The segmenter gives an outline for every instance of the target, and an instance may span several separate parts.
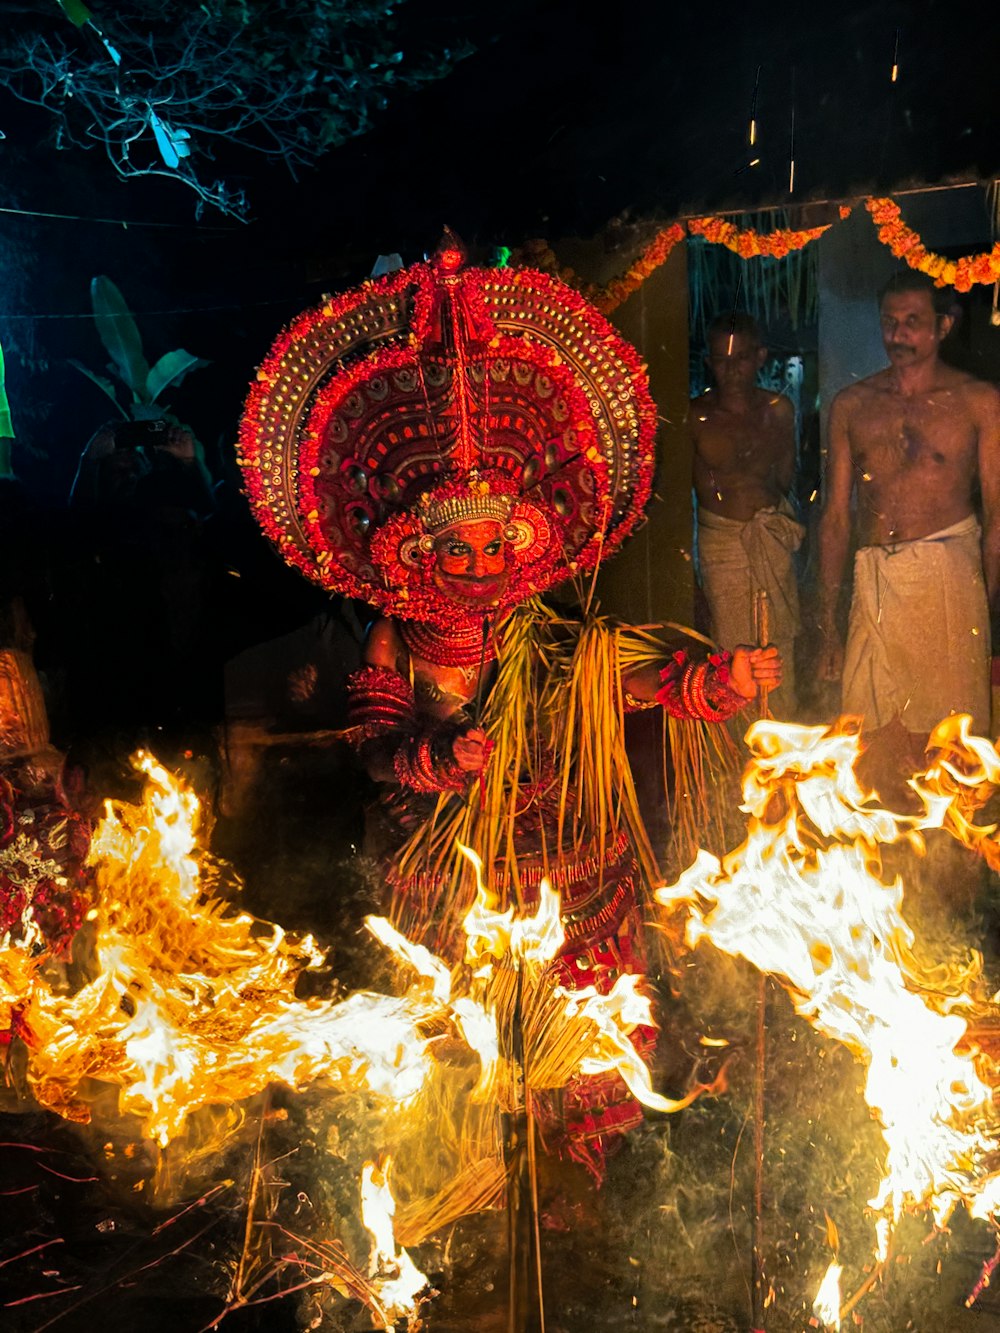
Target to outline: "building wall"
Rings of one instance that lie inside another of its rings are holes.
[[[677,245],[664,264],[612,315],[612,322],[635,347],[648,366],[652,393],[660,414],[654,494],[647,509],[647,521],[602,570],[597,587],[604,610],[633,623],[658,623],[669,620],[689,626],[693,620],[694,589],[692,556],[691,447],[686,428],[688,405],[688,290],[685,246]]]
[[[880,241],[867,211],[859,204],[849,218],[832,226],[819,240],[819,298],[818,367],[821,408],[821,445],[825,462],[829,411],[833,397],[844,387],[881,369],[887,364],[881,336],[876,293],[900,264]]]

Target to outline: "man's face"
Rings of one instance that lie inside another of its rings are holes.
[[[952,325],[951,317],[936,314],[930,293],[923,291],[889,293],[883,300],[880,309],[881,331],[886,352],[893,367],[901,368],[934,360],[937,356],[940,345]]]
[[[767,350],[759,345],[750,334],[720,331],[711,334],[706,360],[720,389],[732,389],[748,391],[754,387],[758,371],[766,361]]]
[[[494,606],[501,600],[511,574],[511,550],[503,535],[503,526],[498,521],[484,519],[447,528],[435,538],[434,549],[435,561],[432,577],[435,588],[449,600],[469,608],[486,608]]]

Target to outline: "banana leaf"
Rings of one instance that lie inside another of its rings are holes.
[[[91,281],[91,301],[99,335],[112,360],[113,367],[138,402],[147,402],[147,380],[149,368],[143,354],[141,338],[135,321],[119,289],[108,277],[98,276]]]
[[[68,358],[70,364],[77,369],[100,388],[112,401],[120,414],[127,419],[129,414],[121,405],[118,400],[115,387],[108,379],[95,373],[78,361],[72,358]]]
[[[13,438],[14,434],[5,385],[5,366],[2,347],[0,345],[0,438]]]
[[[149,118],[159,152],[166,166],[172,169],[177,169],[182,158],[190,156],[190,147],[187,141],[191,138],[189,132],[183,129],[176,129],[160,118],[154,111],[150,109]]]
[[[68,19],[77,27],[81,27],[89,23],[92,17],[91,12],[81,0],[58,0],[59,5]]]
[[[209,365],[208,361],[192,354],[183,349],[176,349],[164,354],[149,371],[146,381],[147,398],[149,402],[156,402],[161,392],[171,385],[179,384],[190,371]]]

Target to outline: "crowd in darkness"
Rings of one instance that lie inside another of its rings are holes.
[[[162,422],[131,422],[101,427],[85,446],[69,493],[58,503],[43,503],[14,475],[0,480],[0,647],[34,663],[43,687],[53,744],[65,755],[69,788],[108,796],[128,770],[129,753],[145,745],[168,762],[195,756],[208,761],[218,788],[233,729],[290,736],[333,730],[344,723],[344,679],[359,659],[366,609],[331,599],[285,565],[259,532],[240,489],[237,473],[213,480],[191,433]]]

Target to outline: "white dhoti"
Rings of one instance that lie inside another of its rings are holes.
[[[755,608],[759,591],[766,593],[769,605],[769,641],[779,648],[783,661],[783,684],[772,696],[772,706],[777,716],[793,714],[796,705],[794,649],[800,626],[798,589],[793,557],[806,531],[795,519],[790,505],[785,503],[760,509],[748,522],[725,518],[700,507],[698,513],[698,543],[701,580],[711,613],[714,637],[720,645],[730,650],[738,644],[756,644]]]
[[[972,516],[944,530],[910,542],[861,548],[855,558],[853,593],[844,666],[842,706],[845,713],[863,716],[867,728],[878,728],[898,717],[909,732],[924,735],[951,712],[971,713],[975,732],[987,735],[990,723],[990,621],[981,557],[981,531],[976,517]]]

